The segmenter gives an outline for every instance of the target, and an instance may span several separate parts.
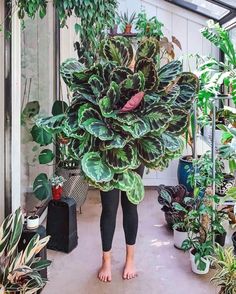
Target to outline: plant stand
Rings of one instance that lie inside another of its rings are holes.
[[[47,227],[46,225],[47,235],[51,236],[47,246],[48,249],[65,252],[68,253],[72,251],[77,246],[78,242],[77,228],[76,207],[76,203],[74,199],[70,197],[62,197],[61,200],[51,200],[48,206]]]

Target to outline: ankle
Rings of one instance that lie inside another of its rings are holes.
[[[103,254],[102,258],[103,262],[110,262],[111,260],[111,252],[109,251],[107,252],[103,252]]]

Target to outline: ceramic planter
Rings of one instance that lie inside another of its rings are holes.
[[[53,186],[52,189],[52,196],[53,200],[60,200],[62,196],[63,188],[60,186]]]
[[[216,234],[215,238],[215,242],[219,244],[219,245],[223,247],[225,244],[226,237],[227,233],[225,232],[221,234],[220,233]]]
[[[222,185],[218,186],[216,186],[216,194],[220,196],[224,197],[229,189],[233,187],[235,183],[235,177],[232,175],[228,174],[224,174],[224,177]]]
[[[175,229],[174,230],[174,246],[179,249],[181,249],[183,241],[187,239],[188,237],[188,232],[182,232]]]
[[[189,183],[187,183],[188,177],[192,170],[193,170],[192,161],[189,161],[188,158],[193,158],[190,156],[185,156],[181,158],[180,157],[177,172],[177,176],[179,184],[180,184],[184,185],[187,189],[188,192],[193,192],[193,188],[191,187]]]
[[[33,215],[35,216],[31,216],[27,217],[27,229],[32,230],[37,229],[39,226],[39,216],[37,215]]]
[[[206,258],[202,258],[202,260],[206,265],[206,266],[205,270],[200,270],[197,268],[197,264],[195,262],[195,255],[193,253],[193,249],[189,251],[190,253],[190,258],[192,271],[197,274],[202,275],[207,274],[209,272],[210,266],[210,261]]]

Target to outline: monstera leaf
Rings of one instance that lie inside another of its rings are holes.
[[[107,165],[98,152],[87,152],[83,157],[81,161],[81,163],[82,169],[86,176],[95,182],[107,182],[111,181],[114,175],[114,173],[112,169]]]
[[[151,58],[141,58],[139,59],[138,59],[135,65],[135,72],[137,72],[141,71],[143,74],[145,78],[145,83],[144,90],[146,91],[150,91],[155,89],[158,83],[157,74],[155,66],[155,64]]]
[[[107,60],[116,62],[118,65],[123,66],[129,66],[133,58],[133,50],[131,44],[126,41],[125,39],[119,38],[110,38],[104,42],[102,50],[104,56]]]
[[[51,143],[52,143],[53,138],[51,134],[43,128],[35,125],[32,129],[31,132],[32,137],[35,142],[43,146],[45,146]]]

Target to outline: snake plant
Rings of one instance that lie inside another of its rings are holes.
[[[61,74],[69,89],[73,94],[72,102],[65,112],[48,118],[43,118],[38,121],[36,127],[44,133],[45,145],[52,141],[48,134],[69,139],[66,148],[66,155],[80,162],[84,176],[89,183],[105,192],[116,188],[127,192],[128,199],[133,203],[138,204],[144,197],[144,189],[141,177],[134,171],[141,163],[150,168],[162,169],[168,166],[170,160],[181,154],[183,142],[180,137],[185,131],[188,125],[189,114],[198,86],[198,79],[191,73],[183,71],[181,61],[172,61],[159,69],[156,62],[159,49],[155,40],[149,38],[141,41],[135,53],[132,46],[126,38],[116,37],[103,40],[100,52],[101,57],[100,62],[88,67],[74,59],[68,59],[61,65]]]

